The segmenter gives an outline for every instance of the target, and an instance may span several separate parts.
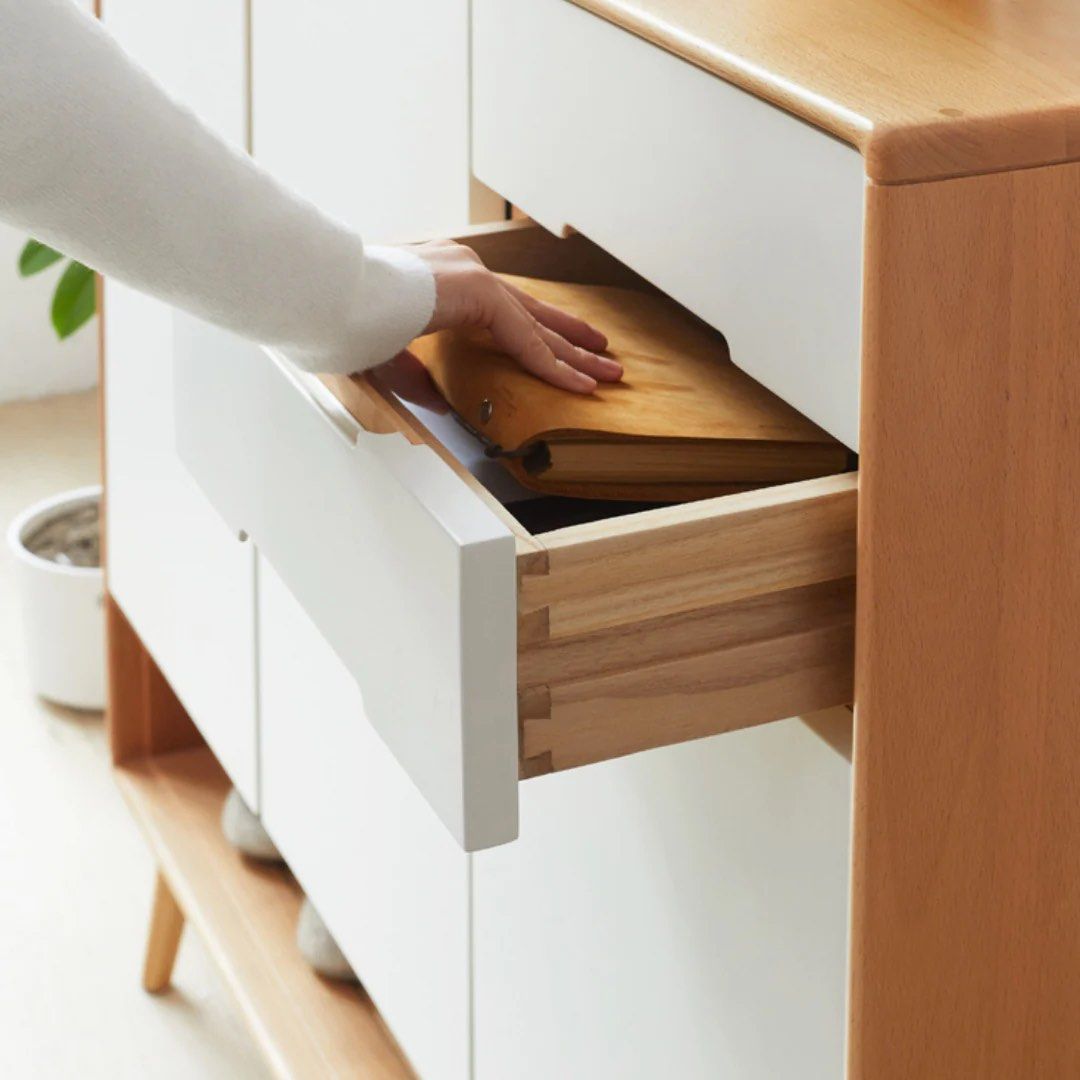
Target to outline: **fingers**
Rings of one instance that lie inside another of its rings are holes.
[[[606,350],[607,342],[605,335],[583,320],[548,303],[535,298],[507,282],[503,282],[504,287],[516,298],[537,321],[555,332],[572,344],[594,352]]]
[[[598,380],[617,381],[624,374],[618,361],[595,355],[607,345],[604,335],[579,318],[528,295],[500,280],[483,266],[476,254],[456,243],[422,245],[412,250],[429,265],[435,278],[437,304],[425,332],[462,327],[486,327],[491,333],[496,345],[528,371],[556,386],[583,394],[595,391]],[[418,393],[430,400],[430,394],[409,361],[398,358],[387,374],[401,383],[398,392],[416,402]]]
[[[557,359],[599,381],[613,382],[621,379],[623,372],[622,365],[615,360],[597,355],[571,343],[554,331],[537,321],[537,331]]]
[[[494,298],[489,327],[495,344],[519,363],[525,370],[558,387],[580,393],[592,393],[596,388],[596,380],[555,356],[551,348],[542,338],[539,325],[525,309],[508,291],[497,284],[498,295]]]
[[[403,351],[391,360],[371,370],[372,377],[403,399],[441,414],[448,412],[448,406],[421,361],[409,351]]]

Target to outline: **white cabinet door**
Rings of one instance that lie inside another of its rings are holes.
[[[260,559],[259,566],[263,770],[270,779],[263,820],[423,1080],[465,1080],[469,1075],[469,858],[437,819],[364,716],[364,702],[352,676],[326,645],[323,637],[267,562]]]
[[[173,413],[172,314],[167,307],[118,284],[108,283],[105,302],[109,586],[111,590],[247,801],[257,802],[255,757],[254,618],[253,552],[227,529],[176,457]],[[244,0],[188,0],[184,5],[156,0],[106,0],[106,24],[128,50],[173,92],[228,138],[241,144],[245,137]]]
[[[255,156],[288,184],[372,240],[405,240],[418,236],[457,232],[464,223],[502,217],[502,202],[470,181],[469,159],[469,0],[327,0],[305,5],[291,0],[252,0],[253,141]]]
[[[356,723],[371,723],[457,841],[468,850],[512,840],[517,828],[517,781],[515,544],[509,530],[428,445],[412,445],[401,434],[374,434],[364,430],[319,380],[294,368],[288,361],[199,320],[178,313],[175,396],[178,450],[185,465],[233,529],[246,531],[321,631],[327,647],[338,654],[363,694],[366,715]],[[279,781],[290,780],[268,768],[262,772],[262,808],[272,807]],[[265,728],[259,736],[265,745],[277,736]],[[272,758],[287,769],[289,757]]]
[[[653,1080],[658,1076],[688,1080],[836,1080],[843,1075],[849,832],[850,765],[795,719],[527,781],[520,791],[520,837],[516,843],[473,855],[476,1080]]]

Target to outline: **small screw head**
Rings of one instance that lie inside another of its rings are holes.
[[[480,406],[479,413],[479,419],[482,424],[489,422],[493,413],[493,402],[489,399],[483,399]]]

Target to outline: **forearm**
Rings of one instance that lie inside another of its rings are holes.
[[[101,27],[65,0],[0,0],[0,216],[96,269],[255,340],[279,346],[305,368],[328,371],[357,371],[390,358],[426,326],[436,300],[432,275],[418,258],[400,249],[364,248],[358,237],[282,187],[238,150],[229,147],[174,101],[116,45]]]

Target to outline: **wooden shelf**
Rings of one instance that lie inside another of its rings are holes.
[[[303,892],[286,869],[266,866],[241,857],[224,839],[218,821],[230,783],[208,748],[200,747],[132,760],[116,766],[118,783],[152,846],[158,863],[189,923],[198,931],[237,999],[253,1033],[276,1074],[285,1077],[362,1076],[374,1080],[409,1078],[415,1076],[368,996],[361,989],[323,980],[311,970],[295,946],[295,927]]]

